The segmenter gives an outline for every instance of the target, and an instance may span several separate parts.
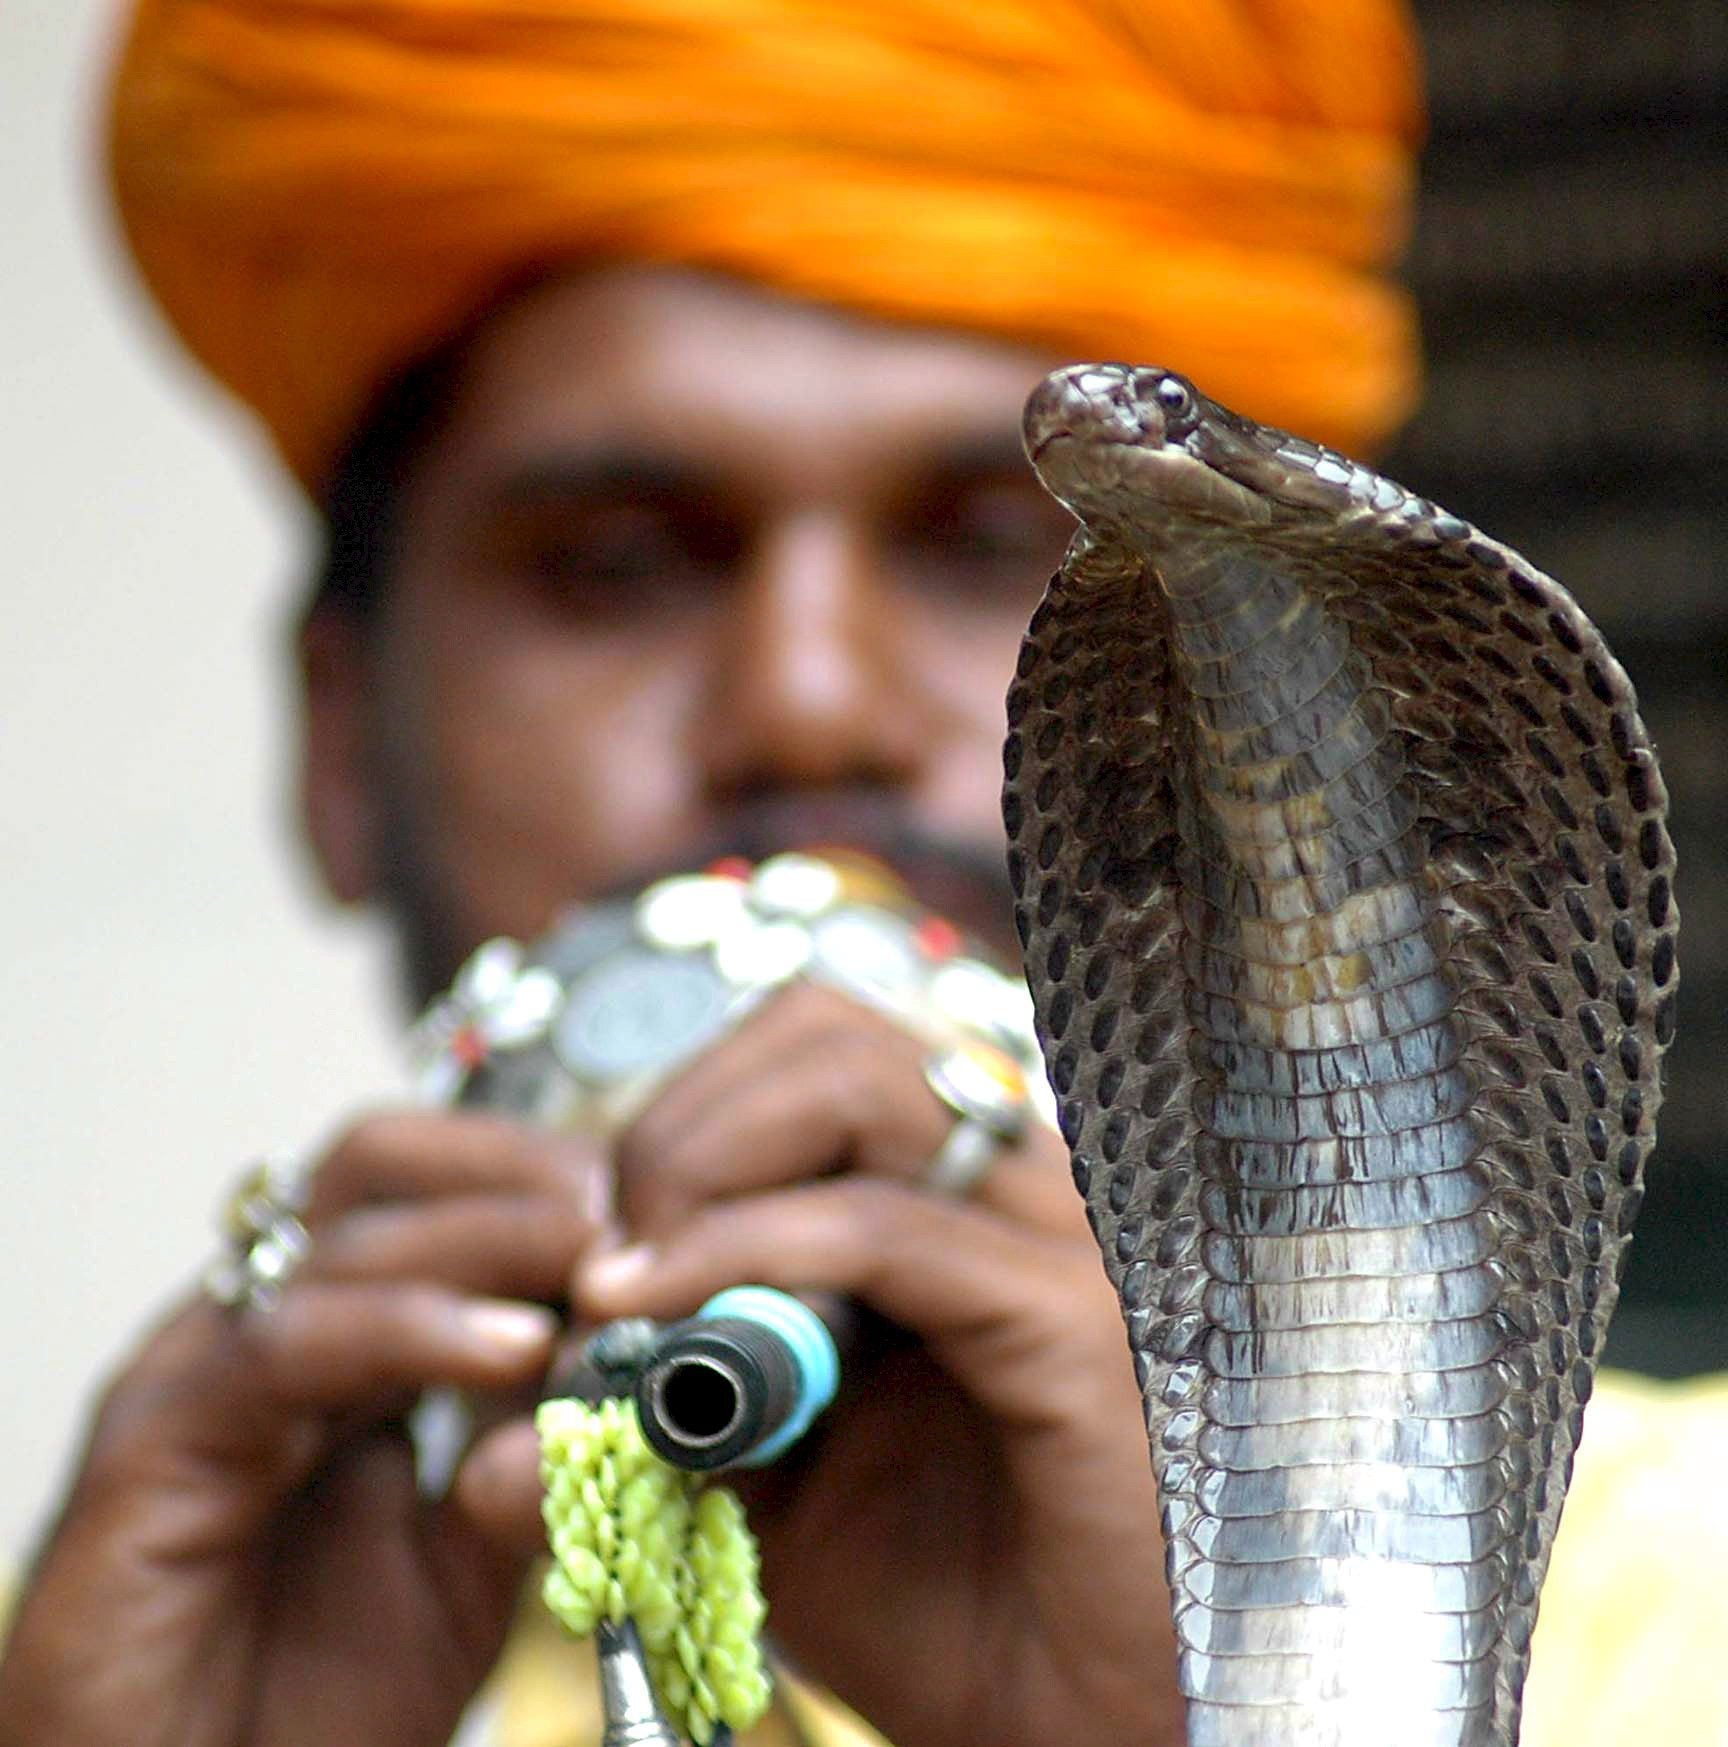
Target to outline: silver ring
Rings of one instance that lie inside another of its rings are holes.
[[[311,1252],[311,1237],[300,1216],[306,1201],[305,1181],[297,1168],[284,1159],[269,1156],[246,1171],[229,1196],[220,1217],[227,1248],[207,1267],[203,1287],[214,1301],[228,1309],[248,1308],[264,1312],[274,1309],[290,1279]]]
[[[958,1199],[968,1194],[984,1177],[1003,1149],[1002,1137],[985,1125],[971,1118],[958,1118],[945,1140],[926,1166],[920,1178],[923,1187],[935,1194]]]
[[[978,1184],[1004,1149],[1018,1143],[1025,1133],[1032,1107],[1025,1075],[1016,1059],[990,1044],[968,1040],[929,1058],[923,1074],[930,1088],[955,1117],[955,1124],[921,1175],[922,1186],[935,1193],[956,1198],[967,1194]]]

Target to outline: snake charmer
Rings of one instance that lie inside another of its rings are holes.
[[[1043,373],[1081,358],[1159,359],[1244,413],[1353,455],[1371,454],[1418,400],[1413,314],[1390,276],[1406,223],[1420,110],[1410,22],[1390,0],[888,1],[138,0],[113,72],[107,145],[116,205],[137,272],[192,355],[252,413],[316,512],[321,540],[298,633],[303,827],[331,897],[389,917],[416,1003],[492,935],[536,936],[562,908],[684,870],[800,848],[864,853],[890,865],[923,907],[1015,957],[999,808],[1002,703],[1027,619],[1073,528],[1021,457],[1020,406]],[[541,1530],[529,1403],[569,1331],[630,1313],[673,1318],[740,1280],[854,1299],[886,1334],[804,1452],[749,1487],[777,1655],[790,1675],[756,1742],[954,1747],[1182,1741],[1185,1724],[1155,1488],[1123,1326],[1054,1131],[1030,1122],[953,1192],[931,1176],[964,1114],[932,1087],[926,1048],[879,1009],[798,979],[747,1013],[604,1145],[490,1115],[407,1110],[365,1117],[302,1164],[291,1205],[265,1197],[226,1304],[194,1289],[117,1365],[63,1506],[20,1594],[0,1671],[0,1739],[7,1747],[299,1743],[575,1747],[598,1736],[569,1659],[521,1596]],[[1722,1424],[1722,1407],[1600,1386],[1535,1649],[1525,1747],[1620,1743],[1625,1703],[1653,1735],[1701,1742],[1725,1726],[1687,1670],[1709,1662],[1710,1620],[1674,1597],[1709,1544],[1678,1521],[1637,1539],[1636,1593],[1606,1592],[1629,1499],[1684,1486],[1693,1425]],[[402,1417],[422,1390],[451,1384],[489,1405],[482,1432],[436,1503],[418,1495]]]

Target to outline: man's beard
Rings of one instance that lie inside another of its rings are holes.
[[[889,865],[906,884],[917,903],[955,923],[1008,969],[1018,966],[1004,848],[1000,842],[985,843],[935,828],[913,817],[902,799],[879,790],[829,789],[776,795],[737,803],[712,829],[670,856],[640,863],[598,893],[571,893],[570,904],[627,898],[659,878],[702,869],[728,856],[755,862],[785,850],[857,850]],[[462,924],[436,844],[436,833],[415,817],[399,785],[391,785],[383,820],[381,897],[395,935],[402,988],[416,1013],[449,986],[461,964],[479,943]]]

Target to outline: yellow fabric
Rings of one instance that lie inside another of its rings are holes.
[[[1728,1489],[1722,1477],[1728,1453],[1728,1375],[1677,1386],[1606,1372],[1599,1379],[1542,1602],[1526,1696],[1522,1747],[1728,1747]],[[599,1738],[590,1657],[544,1623],[524,1627],[500,1671],[501,1723],[498,1747],[593,1747]],[[809,1747],[880,1747],[880,1737],[810,1692],[795,1699]],[[748,1747],[780,1747],[789,1737],[751,1735]]]
[[[1728,1374],[1677,1385],[1605,1372],[1587,1410],[1584,1435],[1542,1599],[1526,1693],[1522,1747],[1728,1747],[1728,1443]]]
[[[591,1645],[576,1643],[561,1631],[538,1602],[536,1586],[490,1686],[490,1706],[496,1712],[496,1747],[596,1747],[600,1739],[600,1714],[595,1655]],[[758,1726],[736,1738],[741,1747],[884,1747],[881,1737],[834,1700],[780,1673],[773,1708]]]
[[[315,489],[377,386],[526,271],[599,258],[709,267],[884,318],[957,327],[1029,343],[1067,359],[1123,357],[1185,369],[1227,404],[1355,451],[1374,445],[1410,408],[1417,371],[1410,307],[1382,275],[1405,234],[1419,109],[1413,36],[1400,0],[140,0],[113,86],[111,160],[120,216],[145,279],[194,354],[260,415],[300,480]]]

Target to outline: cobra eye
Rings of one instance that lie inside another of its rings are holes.
[[[1194,406],[1194,397],[1187,384],[1174,376],[1165,376],[1158,384],[1155,395],[1160,407],[1167,416],[1179,417],[1190,413]]]

